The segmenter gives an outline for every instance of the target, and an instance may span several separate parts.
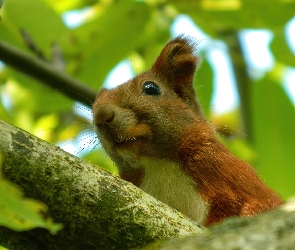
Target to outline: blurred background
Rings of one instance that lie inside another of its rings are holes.
[[[207,117],[216,128],[220,138],[234,154],[251,163],[266,183],[286,199],[295,194],[295,1],[275,0],[177,0],[172,1],[156,0],[112,0],[95,1],[91,0],[6,0],[0,10],[0,39],[24,51],[42,59],[98,91],[102,86],[113,87],[150,68],[156,57],[169,39],[180,34],[190,35],[199,41],[197,53],[203,60],[196,75],[195,84],[197,95]],[[2,62],[0,53],[0,118],[63,148],[71,153],[90,161],[116,174],[116,169],[114,165],[101,149],[92,127],[90,102],[88,107],[66,97],[57,89],[53,89],[38,81],[21,73]],[[56,53],[61,57],[56,61]],[[33,43],[35,49],[30,48]]]

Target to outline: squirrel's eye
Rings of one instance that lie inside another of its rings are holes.
[[[146,95],[160,95],[161,93],[160,89],[159,88],[155,83],[151,82],[146,82],[145,84],[144,82],[142,93]]]

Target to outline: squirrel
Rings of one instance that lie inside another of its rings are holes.
[[[265,211],[273,209],[283,203],[280,197],[263,182],[250,165],[233,155],[216,137],[214,129],[206,119],[197,100],[193,84],[195,74],[200,58],[194,55],[197,43],[194,39],[181,35],[168,42],[162,50],[150,70],[144,72],[114,89],[108,90],[104,88],[99,91],[93,106],[93,119],[97,134],[104,149],[117,166],[121,178],[132,183],[161,201],[175,208],[191,219],[205,226],[210,226],[232,216],[250,217]]]

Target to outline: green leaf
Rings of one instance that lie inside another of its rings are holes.
[[[213,73],[212,69],[207,61],[203,61],[198,70],[196,74],[194,85],[196,86],[196,89],[197,97],[203,109],[206,116],[207,117],[209,117],[211,108],[211,100],[213,92]]]
[[[45,2],[49,5],[54,9],[60,13],[70,10],[79,9],[90,6],[91,5],[97,4],[98,1],[96,0],[78,0],[58,1],[46,0],[42,0]]]
[[[9,80],[13,82],[6,83],[6,94],[8,94],[15,108],[23,109],[27,109],[29,111],[33,111],[39,115],[45,113],[50,112],[54,112],[65,111],[71,109],[73,101],[59,92],[58,89],[54,89],[42,84],[36,80],[25,75],[11,68],[7,68],[8,76],[10,76]]]
[[[219,32],[222,30],[232,29],[236,30],[246,28],[259,28],[276,30],[281,29],[286,23],[289,20],[294,16],[295,2],[293,1],[274,1],[270,2],[266,0],[243,0],[245,1],[237,0],[215,0],[193,1],[179,1],[175,0],[171,1],[178,9],[180,13],[187,14],[191,16],[195,21],[197,25],[207,33],[214,36],[219,36]]]
[[[62,225],[53,223],[52,218],[45,218],[44,214],[46,213],[47,209],[46,205],[32,199],[28,199],[24,198],[22,193],[19,188],[6,180],[0,175],[0,225],[4,226],[16,231],[22,231],[27,230],[38,227],[44,228],[49,230],[53,234],[57,233],[62,227]],[[0,167],[2,163],[2,156],[0,153]]]
[[[295,131],[294,127],[295,121],[295,109],[285,92],[280,83],[275,82],[265,78],[259,82],[258,82],[253,85],[252,102],[254,141],[254,146],[258,156],[257,165],[257,169],[261,176],[265,179],[267,184],[277,191],[285,198],[287,198],[294,194],[295,186],[294,180],[295,172],[294,163],[295,165],[295,156],[294,152],[295,146]]]
[[[19,29],[22,28],[28,33],[33,40],[36,45],[44,52],[48,55],[50,51],[50,47],[52,42],[62,33],[67,31],[66,27],[63,23],[61,17],[51,9],[48,5],[43,2],[39,0],[10,0],[5,2],[4,9],[4,13],[3,18],[5,21],[6,26],[14,36],[21,40],[20,35]]]
[[[83,156],[83,159],[87,160],[104,169],[110,172],[115,175],[118,174],[118,169],[106,153],[102,148],[100,148],[98,149],[93,151],[88,154]]]
[[[271,50],[275,57],[276,61],[280,61],[287,65],[295,67],[295,56],[287,45],[286,38],[285,30],[283,29],[281,29],[274,34],[274,36],[273,40],[270,45]]]
[[[144,3],[140,2],[122,1],[118,1],[105,8],[104,12],[95,19],[70,32],[69,36],[69,40],[75,40],[74,44],[69,42],[69,45],[76,46],[80,53],[77,61],[80,65],[77,73],[78,78],[89,85],[99,89],[109,71],[120,61],[128,56],[128,52],[137,46],[139,38],[145,29],[145,25],[150,15],[150,8]],[[70,47],[68,50],[72,50]]]

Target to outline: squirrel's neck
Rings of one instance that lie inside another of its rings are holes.
[[[196,189],[193,180],[186,175],[178,164],[164,160],[156,159],[146,159],[141,162],[144,166],[144,176],[139,187],[146,192],[163,202],[180,211],[190,218],[200,223],[204,223],[207,217],[209,210],[208,202],[205,202]]]

